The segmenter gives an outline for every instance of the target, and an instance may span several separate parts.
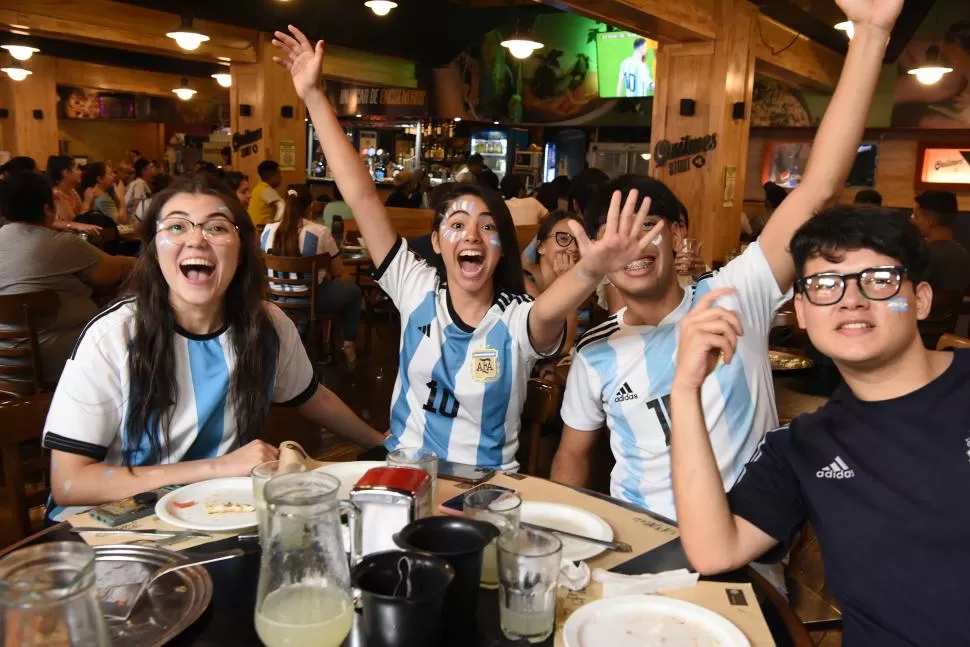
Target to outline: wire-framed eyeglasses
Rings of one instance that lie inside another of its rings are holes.
[[[819,273],[797,280],[796,285],[801,293],[813,304],[819,306],[827,306],[839,303],[845,295],[847,283],[851,280],[855,280],[863,296],[872,301],[883,301],[893,298],[898,294],[907,271],[903,266],[879,266],[865,269],[857,273],[843,274],[832,272]]]
[[[576,242],[575,237],[571,234],[567,232],[556,232],[556,233],[546,237],[549,238],[554,238],[558,246],[565,248],[568,247]]]
[[[189,240],[196,228],[200,229],[204,238],[212,245],[223,245],[231,243],[235,238],[239,227],[232,222],[228,218],[218,217],[211,218],[202,223],[197,223],[187,218],[179,216],[168,216],[157,223],[156,232],[163,235],[174,244],[181,244]]]

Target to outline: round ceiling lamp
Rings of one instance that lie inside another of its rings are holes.
[[[938,46],[934,45],[928,48],[926,54],[926,58],[922,65],[908,70],[908,74],[914,75],[919,83],[926,85],[932,85],[939,82],[945,75],[953,71],[953,68],[946,66],[940,57],[940,52]]]
[[[24,45],[9,44],[0,46],[0,48],[7,50],[13,58],[19,61],[26,61],[30,59],[33,54],[40,51],[40,50],[34,47]]]
[[[841,31],[845,32],[849,40],[853,39],[854,33],[854,26],[852,22],[847,20],[839,23],[834,26],[835,29]]]
[[[196,31],[193,26],[192,18],[188,16],[183,16],[181,20],[181,25],[179,31],[170,32],[165,35],[175,40],[179,47],[184,50],[193,51],[199,48],[202,43],[211,40],[208,36]]]
[[[389,14],[391,10],[398,7],[398,3],[391,0],[368,0],[363,4],[367,7],[377,16],[385,16]]]
[[[232,78],[230,73],[217,73],[210,76],[217,81],[217,83],[222,87],[227,88],[231,87],[232,83]]]
[[[517,28],[514,34],[506,40],[501,42],[501,46],[507,48],[513,57],[522,60],[529,58],[535,51],[544,47],[542,43],[537,41],[529,35],[527,31]]]
[[[0,69],[4,73],[6,73],[9,78],[14,81],[24,81],[32,72],[18,65],[13,67],[7,67]]]
[[[178,98],[184,101],[190,100],[197,92],[197,91],[188,87],[188,80],[184,76],[181,80],[181,84],[179,88],[174,88],[171,92],[175,93]]]

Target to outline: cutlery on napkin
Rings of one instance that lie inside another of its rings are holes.
[[[602,569],[596,569],[592,574],[592,579],[602,584],[602,598],[626,595],[660,593],[672,590],[691,587],[697,584],[699,573],[692,573],[687,569],[680,569],[654,574],[632,575],[625,575],[606,571]]]

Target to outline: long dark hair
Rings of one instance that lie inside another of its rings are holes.
[[[78,190],[79,194],[83,195],[86,190],[96,185],[100,178],[104,177],[107,173],[107,168],[105,163],[101,162],[90,162],[83,168],[81,184]]]
[[[49,180],[52,186],[57,186],[62,180],[65,173],[72,171],[75,163],[74,159],[69,156],[57,155],[59,156],[49,156],[47,162],[46,172]]]
[[[478,197],[484,202],[495,222],[502,248],[502,256],[493,274],[493,283],[496,294],[502,291],[513,294],[526,294],[523,279],[523,272],[514,222],[501,193],[483,186],[469,183],[459,183],[454,186],[453,190],[441,196],[434,215],[432,232],[438,231],[450,204],[455,200],[469,196]],[[436,255],[432,262],[438,268],[439,276],[446,277],[445,268],[440,255]]]
[[[142,230],[142,251],[126,286],[128,295],[134,296],[137,304],[134,337],[130,344],[129,367],[131,383],[125,437],[124,460],[129,467],[147,438],[153,461],[161,463],[163,450],[162,433],[167,443],[167,426],[177,399],[174,341],[177,326],[169,299],[169,287],[162,273],[154,241],[157,223],[167,202],[176,195],[185,193],[215,196],[230,209],[240,237],[240,256],[239,265],[224,297],[224,316],[236,360],[231,378],[229,398],[235,412],[238,438],[241,445],[259,436],[271,402],[271,384],[278,359],[279,337],[264,307],[263,294],[264,265],[261,260],[255,228],[235,194],[216,178],[204,173],[193,173],[181,177],[167,189],[153,197]]]
[[[580,224],[584,224],[583,220],[580,216],[573,212],[564,210],[555,210],[547,215],[538,229],[536,234],[537,242],[540,243],[549,237],[554,227],[564,220],[574,220]]]
[[[299,235],[301,230],[303,217],[308,212],[313,200],[312,194],[305,185],[290,185],[287,190],[284,213],[275,235],[272,253],[276,255],[293,257],[302,255],[299,243]]]

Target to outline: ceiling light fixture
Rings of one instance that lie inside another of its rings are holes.
[[[515,32],[506,40],[501,42],[501,46],[507,48],[513,57],[521,60],[529,58],[535,51],[544,47],[544,44],[532,38],[527,30],[522,29],[520,24],[517,24]]]
[[[26,61],[30,59],[33,54],[41,50],[30,46],[22,45],[9,44],[0,46],[0,48],[7,50],[13,58],[19,61]]]
[[[218,84],[222,87],[227,88],[231,87],[232,83],[232,78],[230,73],[217,73],[210,76],[216,80]]]
[[[391,10],[398,7],[398,3],[391,0],[369,0],[363,4],[370,9],[376,16],[385,16],[389,14]]]
[[[181,19],[181,25],[179,31],[170,32],[165,35],[175,40],[179,47],[188,51],[193,51],[199,48],[202,43],[211,40],[208,36],[196,31],[193,27],[193,22],[191,16],[183,16]]]
[[[179,88],[172,89],[172,92],[176,94],[178,98],[184,101],[187,101],[193,98],[197,91],[188,87],[188,81],[184,76],[181,80],[181,84]]]
[[[914,75],[919,83],[926,85],[932,85],[939,82],[945,75],[953,71],[953,68],[946,66],[940,57],[940,49],[935,45],[931,45],[926,52],[926,58],[922,65],[908,70],[908,74]]]
[[[18,65],[13,67],[7,67],[0,69],[0,71],[6,73],[9,78],[14,81],[22,81],[28,77],[32,72]]]
[[[461,122],[462,120],[462,118],[460,117],[454,117],[454,122]]]
[[[835,29],[841,31],[845,32],[849,40],[853,39],[854,33],[854,26],[852,22],[847,20],[839,23],[834,26]]]

